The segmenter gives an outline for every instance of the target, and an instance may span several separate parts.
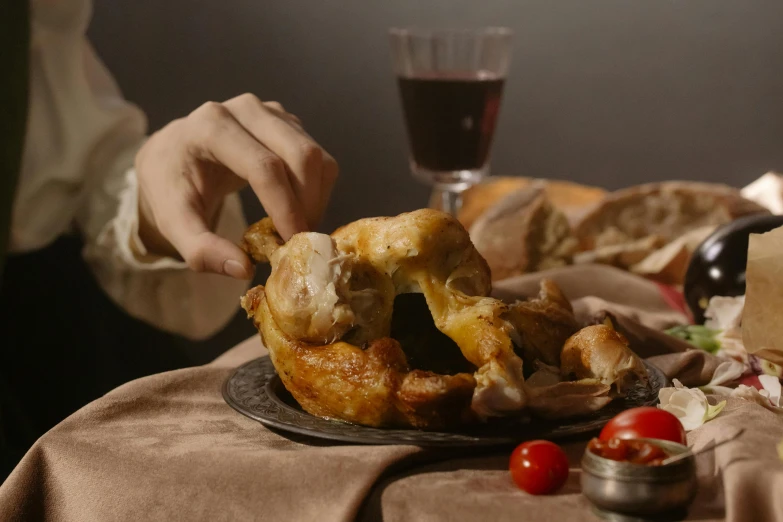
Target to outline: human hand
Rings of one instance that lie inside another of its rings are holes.
[[[252,278],[253,266],[245,253],[234,243],[215,234],[214,230],[225,196],[249,184],[285,241],[296,233],[314,228],[325,210],[338,173],[337,162],[304,131],[298,118],[286,112],[279,103],[261,101],[252,94],[244,94],[223,103],[207,102],[184,118],[176,120],[151,136],[136,156],[136,170],[139,183],[139,235],[149,251],[158,255],[181,256],[193,270],[220,273],[239,278]]]

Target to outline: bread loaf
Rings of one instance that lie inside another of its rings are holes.
[[[457,216],[460,221],[468,230],[479,216],[499,201],[513,192],[530,187],[533,183],[542,183],[548,199],[554,206],[569,218],[575,220],[601,201],[606,194],[605,190],[599,188],[582,185],[566,181],[552,180],[542,180],[525,177],[512,177],[492,176],[465,191],[463,195],[462,207]],[[434,198],[439,196],[435,193]]]
[[[671,181],[636,186],[616,191],[606,196],[603,201],[577,223],[574,231],[582,250],[588,250],[631,242],[651,236],[659,236],[667,243],[692,230],[708,226],[718,226],[745,215],[770,212],[763,207],[742,197],[739,190],[725,185],[695,182]]]
[[[478,217],[470,228],[470,237],[479,252],[486,260],[490,267],[493,281],[525,273],[563,266],[570,263],[577,244],[566,217],[548,201],[545,186],[541,183],[537,183],[507,195]]]

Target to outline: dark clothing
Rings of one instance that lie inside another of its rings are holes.
[[[29,81],[30,17],[29,4],[27,0],[2,0],[0,4],[0,107],[2,111],[0,118],[0,278],[2,278],[3,262],[8,242],[12,210],[12,203],[20,169],[27,118]]]
[[[13,201],[21,166],[28,107],[30,36],[30,8],[28,0],[0,0],[0,132],[0,483],[4,479],[36,439],[79,408],[125,382],[147,375],[207,362],[227,347],[252,334],[252,325],[238,313],[229,328],[207,341],[195,342],[163,332],[129,316],[102,291],[81,255],[82,241],[76,236],[62,237],[44,249],[21,255],[7,255]]]
[[[109,299],[99,287],[81,256],[81,241],[76,237],[63,237],[40,251],[22,255],[7,255],[13,201],[21,166],[28,108],[30,33],[30,6],[28,0],[2,0],[0,6],[0,103],[3,113],[0,117],[0,482],[37,438],[74,411],[120,384],[141,376],[183,367],[194,362],[185,355],[192,342],[161,332],[128,316]]]
[[[0,289],[0,328],[2,333],[0,355],[0,482],[37,438],[77,409],[127,381],[146,375],[193,365],[186,352],[195,345],[180,337],[162,332],[129,316],[111,301],[98,285],[81,256],[81,241],[74,236],[60,238],[49,247],[33,253],[8,256]]]

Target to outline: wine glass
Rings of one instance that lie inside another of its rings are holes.
[[[418,29],[396,28],[389,30],[394,70],[397,76],[410,149],[410,167],[415,178],[432,186],[434,193],[441,194],[440,209],[455,215],[460,209],[462,192],[488,175],[490,152],[504,85],[509,66],[512,34],[510,28],[489,27],[477,29]]]

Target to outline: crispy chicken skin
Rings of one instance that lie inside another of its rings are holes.
[[[475,420],[470,404],[475,382],[472,376],[465,373],[449,376],[416,370],[411,371],[399,343],[389,338],[376,339],[363,348],[341,341],[325,345],[307,344],[290,338],[278,327],[269,311],[265,291],[259,286],[250,290],[242,300],[242,305],[254,319],[275,366],[285,386],[304,409],[313,415],[344,420],[370,426],[407,426],[430,429],[461,425]]]
[[[340,228],[331,235],[301,232],[284,244],[267,218],[249,228],[244,239],[244,248],[258,262],[271,262],[272,270],[266,285],[253,288],[242,299],[242,305],[260,332],[284,385],[305,410],[317,416],[335,418],[370,426],[408,426],[433,429],[459,425],[498,416],[517,414],[529,407],[531,393],[535,398],[535,411],[546,413],[558,404],[578,410],[572,393],[562,400],[564,386],[532,389],[525,384],[522,364],[537,361],[559,368],[563,344],[579,330],[568,301],[554,282],[543,281],[538,299],[507,304],[491,297],[490,271],[461,224],[448,214],[426,208],[394,217],[363,219]],[[399,342],[390,337],[395,296],[410,293],[422,293],[436,328],[452,340],[476,371],[472,373],[440,374],[411,367]],[[594,404],[603,403],[594,378],[582,389]]]
[[[528,362],[540,361],[548,365],[560,366],[561,351],[566,340],[578,330],[579,326],[573,314],[573,310],[570,303],[563,294],[559,287],[553,282],[545,279],[541,283],[539,296],[535,299],[524,301],[518,301],[510,306],[506,317],[513,326],[513,337],[516,344],[521,349],[523,360]]]
[[[588,414],[605,406],[614,398],[624,396],[633,384],[647,381],[646,369],[640,358],[629,349],[627,339],[609,323],[589,326],[578,331],[566,341],[561,353],[559,367],[538,363],[539,369],[526,382],[531,411],[539,417],[556,419]]]
[[[473,387],[469,408],[482,418],[522,410],[526,400],[521,359],[515,354],[509,332],[511,325],[502,317],[508,308],[500,301],[487,297],[491,289],[489,268],[473,246],[463,226],[448,214],[432,210],[421,210],[390,218],[363,219],[337,230],[332,236],[310,233],[298,234],[284,245],[257,232],[266,226],[252,227],[245,240],[253,257],[269,259],[273,268],[265,289],[254,288],[242,302],[261,332],[285,386],[308,412],[374,425],[400,424],[396,411],[418,411],[412,404],[424,405],[434,412],[433,404],[444,401],[452,403],[468,383]],[[403,293],[423,293],[437,328],[453,340],[470,362],[478,368],[475,377],[424,375],[410,372],[401,348],[389,349],[399,364],[374,363],[374,358],[359,346],[389,338],[394,297]],[[345,372],[335,373],[340,368],[365,368],[363,375],[373,375],[376,380],[346,378]],[[371,407],[378,412],[372,419],[358,412],[371,395],[379,400]],[[414,426],[437,422],[431,418],[425,422],[408,419]],[[378,364],[387,369],[379,373]],[[288,366],[298,371],[285,372]]]
[[[285,243],[275,229],[271,219],[265,218],[253,224],[248,228],[243,236],[242,244],[242,248],[250,255],[252,259],[259,263],[268,263],[272,253]]]
[[[646,380],[646,370],[641,360],[629,349],[627,339],[609,324],[602,324],[585,327],[567,340],[561,355],[561,372],[563,376],[578,379],[593,379],[605,385],[612,386],[616,394],[623,395],[629,386],[640,380]]]

